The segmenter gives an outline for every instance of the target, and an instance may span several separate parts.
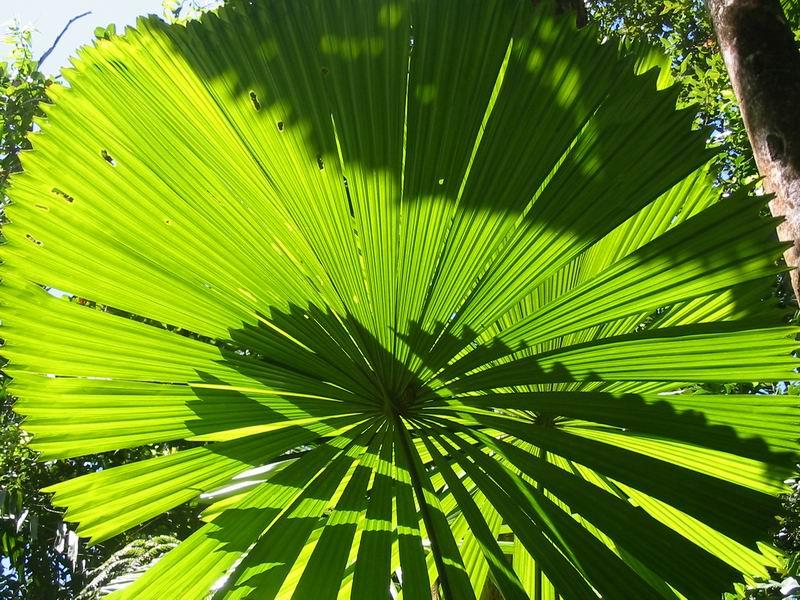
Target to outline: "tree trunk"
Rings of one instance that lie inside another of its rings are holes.
[[[777,227],[780,240],[794,242],[784,255],[788,266],[797,267],[800,263],[800,56],[779,0],[707,0],[710,15],[747,131],[758,169],[764,180],[764,189],[775,196],[769,206],[773,215],[785,217],[785,221]],[[800,299],[800,280],[797,269],[791,272],[792,287],[796,298]]]

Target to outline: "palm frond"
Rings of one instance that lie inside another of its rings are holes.
[[[491,585],[505,598],[711,598],[776,564],[776,554],[765,544],[800,434],[795,403],[777,397],[681,394],[688,383],[786,379],[795,370],[796,331],[764,297],[782,251],[760,199],[745,189],[720,201],[705,167],[710,157],[688,111],[679,111],[650,54],[595,43],[594,33],[527,1],[236,0],[196,21],[169,27],[154,17],[83,50],[65,78],[13,185],[2,267],[3,351],[33,445],[49,460],[180,439],[190,446],[174,454],[100,471],[50,488],[82,535],[97,543],[197,497],[209,502],[204,525],[121,592],[119,598],[245,598],[477,598]]]

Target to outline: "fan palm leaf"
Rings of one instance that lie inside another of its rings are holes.
[[[506,598],[714,598],[743,575],[761,575],[778,560],[766,541],[799,436],[795,403],[779,396],[680,394],[688,383],[775,380],[793,373],[796,329],[783,325],[780,311],[762,300],[782,251],[760,199],[744,190],[720,201],[705,167],[710,157],[688,111],[675,111],[676,90],[660,90],[645,53],[624,54],[530,1],[239,0],[184,27],[142,18],[136,28],[83,49],[59,88],[13,186],[2,272],[4,356],[35,448],[48,460],[184,439],[187,447],[173,454],[99,471],[49,488],[82,535],[97,543],[197,497],[207,502],[204,525],[129,586],[119,597],[383,598],[478,597],[490,583]]]

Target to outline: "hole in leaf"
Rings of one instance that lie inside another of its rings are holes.
[[[351,218],[354,218],[354,209],[347,179],[343,176],[343,181],[345,189],[346,195],[348,201],[349,211]]]
[[[438,181],[438,185],[444,185],[445,181],[443,178],[440,178]]]
[[[103,159],[111,165],[116,167],[116,162],[114,158],[104,149],[101,150],[101,155]]]
[[[164,220],[165,224],[170,225],[172,224],[171,220],[169,219]]]
[[[26,234],[26,238],[30,241],[34,243],[39,246],[43,246],[43,242],[35,238],[30,234]]]
[[[253,105],[256,111],[260,111],[261,105],[255,92],[251,90],[249,93],[250,98]]]
[[[65,200],[70,203],[74,202],[74,198],[68,194],[59,189],[54,187],[51,191],[54,194],[61,197]]]
[[[284,129],[284,122],[282,121],[278,121],[277,123],[277,127],[279,131],[283,131]]]

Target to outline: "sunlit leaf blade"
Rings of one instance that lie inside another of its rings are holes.
[[[183,439],[176,453],[105,470],[48,487],[83,536],[101,542],[186,502],[205,501],[204,524],[118,597],[139,598],[479,598],[496,591],[506,598],[702,598],[719,596],[743,576],[763,576],[776,559],[766,541],[800,433],[796,403],[778,396],[686,394],[693,384],[788,379],[795,370],[796,331],[767,296],[782,250],[761,199],[746,188],[721,199],[712,184],[702,132],[691,130],[692,113],[674,110],[677,91],[649,65],[660,64],[648,50],[598,45],[591,27],[579,31],[547,3],[438,0],[231,0],[226,6],[184,26],[168,26],[154,17],[85,49],[64,76],[11,190],[0,290],[6,371],[34,446],[47,461]]]

